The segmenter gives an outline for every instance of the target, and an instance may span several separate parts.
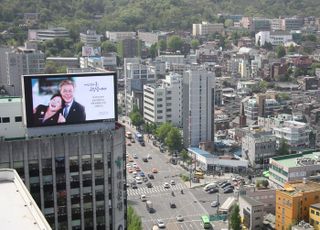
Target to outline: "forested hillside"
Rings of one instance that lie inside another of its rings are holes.
[[[53,0],[1,0],[0,15],[0,29],[5,29],[9,24],[18,23],[24,13],[36,12],[40,14],[40,24],[36,25],[40,28],[49,24],[54,25],[62,25],[69,28],[80,29],[89,26],[99,31],[112,30],[131,30],[144,29],[148,30],[157,29],[178,29],[182,30],[186,29],[191,30],[191,24],[205,20],[212,21],[217,20],[216,15],[219,13],[242,14],[250,16],[260,16],[271,17],[301,15],[306,16],[313,15],[320,16],[320,7],[319,0],[196,0],[198,1],[190,0]]]

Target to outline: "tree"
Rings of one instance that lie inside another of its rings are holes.
[[[280,155],[288,155],[289,153],[289,146],[286,141],[286,140],[282,138],[279,144],[279,149],[278,147],[277,153]]]
[[[275,51],[277,55],[278,58],[281,58],[285,56],[286,55],[286,51],[284,46],[280,45],[282,46],[277,46],[275,49]]]
[[[295,47],[291,44],[288,48],[288,52],[290,53],[294,53],[295,51]]]
[[[144,123],[143,117],[142,116],[139,111],[138,107],[135,105],[134,105],[132,110],[129,115],[129,117],[131,120],[131,122],[134,126],[139,127]]]
[[[103,41],[101,44],[101,48],[103,53],[115,52],[117,51],[117,47],[116,46],[113,42],[109,41]]]
[[[167,45],[166,41],[162,39],[162,41],[161,39],[158,43],[158,47],[160,50],[161,51],[165,51],[167,49]]]
[[[194,38],[191,42],[191,46],[193,50],[194,49],[198,48],[198,47],[200,44],[199,40],[195,39]]]
[[[170,50],[175,52],[176,51],[181,50],[182,46],[183,46],[183,42],[181,38],[179,36],[175,35],[172,36],[168,39],[167,46]]]
[[[188,153],[187,150],[183,149],[180,153],[180,157],[181,157],[183,162],[187,161],[191,158],[190,157]]]
[[[229,27],[233,26],[234,24],[233,20],[231,19],[226,19],[224,22],[224,26],[228,28]]]
[[[157,129],[157,125],[154,123],[145,123],[144,126],[144,131],[148,134],[154,134],[156,129]]]
[[[128,229],[129,230],[142,230],[141,218],[135,213],[134,209],[130,206],[128,206],[127,213]]]
[[[176,151],[180,151],[182,147],[182,137],[178,128],[174,127],[172,127],[170,131],[168,133],[167,137],[165,139],[165,143],[168,147],[171,152]]]
[[[240,230],[241,228],[240,226],[241,222],[241,218],[239,212],[240,211],[239,206],[238,204],[234,204],[231,211],[230,217],[230,221],[231,229],[234,230]]]
[[[151,58],[155,58],[156,57],[158,53],[157,44],[152,44],[149,50],[149,51]]]
[[[157,128],[156,133],[156,135],[161,142],[164,142],[166,137],[172,128],[173,128],[171,124],[169,123],[165,123],[163,124]]]

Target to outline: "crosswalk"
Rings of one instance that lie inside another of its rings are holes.
[[[179,184],[181,183],[174,185],[167,189],[162,185],[158,185],[151,188],[143,187],[136,189],[127,189],[127,193],[128,197],[133,196],[138,196],[142,194],[154,194],[158,193],[175,191],[183,189],[185,189],[188,187],[184,184]]]

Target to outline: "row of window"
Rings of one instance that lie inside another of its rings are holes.
[[[10,117],[3,117],[1,118],[0,119],[0,123],[10,123]],[[16,116],[15,118],[15,122],[22,122],[22,117],[20,116]]]

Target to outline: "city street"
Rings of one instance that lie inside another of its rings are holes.
[[[134,162],[126,162],[131,165],[136,164],[146,176],[150,173],[154,175],[154,179],[148,179],[152,184],[153,188],[147,188],[146,183],[138,184],[136,190],[128,186],[128,204],[131,205],[142,219],[143,229],[147,230],[152,229],[152,226],[156,224],[157,219],[162,219],[166,225],[166,229],[179,229],[183,230],[192,229],[203,229],[201,223],[200,217],[203,215],[213,214],[217,213],[216,208],[211,208],[210,203],[217,198],[217,194],[208,194],[204,192],[202,187],[189,189],[189,184],[182,181],[179,176],[181,173],[188,174],[188,172],[179,166],[170,164],[167,153],[161,153],[159,149],[146,140],[146,146],[142,146],[137,142],[127,146],[127,152],[132,159],[135,154]],[[146,207],[146,201],[142,201],[140,198],[141,195],[146,195],[146,200],[151,200],[155,213],[149,213]],[[220,203],[222,204],[230,194],[220,194]],[[134,182],[133,173],[127,173],[127,182]],[[176,185],[170,185],[170,188],[164,188],[164,182],[170,183],[173,179]],[[148,160],[148,162],[143,162],[141,158],[147,157],[148,153],[153,158]],[[180,222],[176,219],[176,215],[182,215],[184,220]],[[170,208],[170,202],[175,204],[177,208]],[[152,173],[153,168],[157,169],[159,173]],[[135,132],[130,128],[127,131]],[[180,193],[183,189],[183,194]],[[173,190],[174,196],[172,194]]]

